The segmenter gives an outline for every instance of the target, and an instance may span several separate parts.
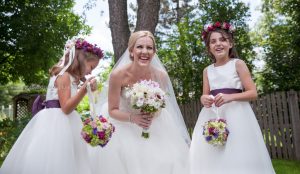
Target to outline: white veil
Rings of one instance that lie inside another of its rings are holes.
[[[180,132],[186,143],[189,145],[191,140],[188,132],[182,115],[178,105],[176,99],[171,81],[165,68],[161,62],[156,54],[155,54],[151,62],[151,66],[157,70],[152,75],[153,80],[159,83],[163,90],[168,94],[166,104],[166,108],[168,112],[172,115],[177,128]],[[97,106],[101,106],[100,107],[96,107],[96,113],[98,114],[102,114],[100,113],[103,107],[107,107],[108,97],[108,91],[109,77],[108,80],[105,82],[101,92],[97,101]],[[129,56],[130,55],[128,49],[127,49],[124,54],[120,57],[119,61],[115,64],[112,70],[113,71],[128,64],[132,63],[132,61]]]

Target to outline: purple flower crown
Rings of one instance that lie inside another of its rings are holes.
[[[72,46],[75,46],[76,49],[82,49],[86,52],[89,52],[95,55],[101,59],[104,55],[103,54],[103,50],[95,44],[94,45],[88,42],[84,39],[80,37],[73,37],[72,39],[68,40],[65,46],[65,50],[68,50],[72,48]]]
[[[231,33],[231,34],[235,32],[235,27],[232,25],[226,22],[220,23],[222,22],[216,22],[214,23],[210,23],[212,24],[205,25],[202,33],[202,39],[205,40],[206,40],[206,38],[209,32],[214,31],[217,29],[221,29],[225,30],[230,33]]]

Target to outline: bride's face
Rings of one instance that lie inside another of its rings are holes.
[[[155,52],[154,45],[152,39],[149,37],[145,36],[138,39],[137,40],[133,48],[131,53],[133,58],[133,61],[137,63],[141,66],[146,66],[150,65],[152,59]]]

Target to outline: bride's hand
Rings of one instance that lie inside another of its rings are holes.
[[[131,117],[131,122],[136,124],[141,127],[145,129],[148,129],[150,126],[152,122],[153,118],[154,117],[150,114],[141,113],[143,114],[139,114],[133,115]]]

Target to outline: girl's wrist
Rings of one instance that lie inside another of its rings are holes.
[[[85,84],[83,84],[80,89],[82,91],[83,91],[84,94],[88,93],[87,92],[87,85]]]

